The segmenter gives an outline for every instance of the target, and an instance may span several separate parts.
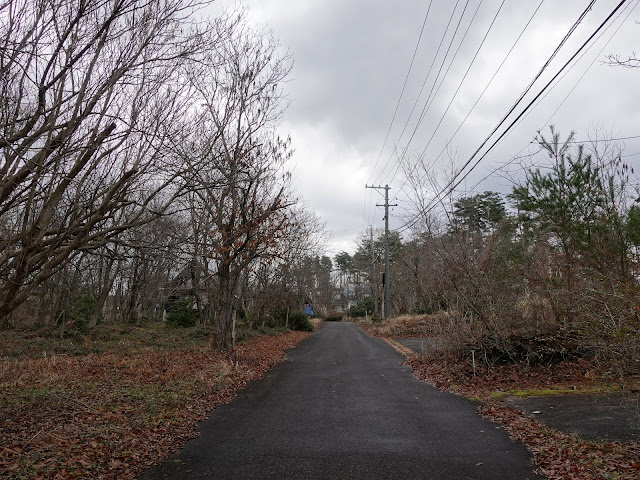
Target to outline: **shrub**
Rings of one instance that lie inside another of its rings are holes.
[[[447,300],[444,296],[439,296],[438,298],[432,299],[428,302],[426,306],[422,306],[416,305],[411,313],[415,315],[436,314],[442,311],[446,311],[448,307]]]
[[[351,307],[349,310],[349,315],[352,317],[364,317],[368,314],[370,315],[374,310],[374,300],[370,297],[366,297],[356,305]]]
[[[186,328],[195,326],[198,316],[197,310],[193,308],[193,300],[187,297],[184,297],[170,304],[167,309],[166,324],[170,326]]]
[[[342,321],[343,315],[339,313],[334,313],[336,312],[328,314],[325,318],[325,321],[329,321],[338,322]]]
[[[289,325],[292,330],[307,331],[313,331],[313,326],[309,320],[308,315],[302,311],[294,312],[289,314]]]
[[[74,299],[74,300],[67,312],[68,322],[80,330],[84,330],[88,324],[89,318],[95,310],[97,306],[97,302],[91,295],[80,295]]]

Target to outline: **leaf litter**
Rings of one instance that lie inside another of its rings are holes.
[[[284,334],[254,336],[238,345],[233,353],[214,352],[207,349],[181,351],[173,346],[170,350],[159,347],[117,353],[112,351],[82,355],[50,355],[45,358],[0,358],[0,478],[11,480],[34,479],[133,479],[150,465],[162,461],[181,448],[187,440],[197,436],[197,422],[203,420],[216,406],[229,401],[248,382],[258,378],[273,366],[285,358],[285,351],[310,334],[305,332],[291,332]]]
[[[526,445],[533,455],[540,473],[550,480],[634,480],[640,478],[640,441],[622,442],[588,441],[575,435],[564,433],[547,426],[517,409],[506,406],[497,400],[506,392],[517,390],[527,392],[543,391],[547,392],[560,391],[592,392],[615,391],[620,389],[619,384],[603,382],[602,378],[594,373],[594,366],[587,361],[568,362],[549,366],[504,365],[478,369],[475,374],[465,362],[449,361],[445,358],[436,358],[419,355],[409,356],[406,363],[413,368],[414,376],[440,389],[468,397],[479,403],[478,411],[484,416],[500,424],[512,438]],[[632,383],[638,379],[625,379],[624,385]]]

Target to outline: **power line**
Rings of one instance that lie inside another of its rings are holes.
[[[471,163],[475,157],[519,105],[535,83],[540,78],[542,74],[547,68],[555,57],[561,48],[585,17],[592,7],[596,0],[592,0],[587,7],[581,14],[576,22],[572,26],[551,55],[516,101],[478,148],[462,167],[457,175],[450,181],[445,190],[455,182],[455,178],[461,174]]]
[[[432,134],[429,140],[418,158],[422,158],[433,139],[444,119],[464,82],[487,38],[492,29],[499,14],[506,1],[507,0],[503,0],[498,9],[473,57],[458,86]],[[390,183],[392,183],[398,170],[397,168]]]
[[[596,30],[580,47],[536,96],[525,108],[489,148],[474,164],[463,176],[449,191],[450,192],[454,190],[477,166],[488,154],[495,146],[511,129],[530,108],[564,70],[576,57],[615,14],[628,0],[622,0],[609,16],[604,20]]]
[[[431,0],[428,7],[416,45],[402,88],[389,126],[382,146],[375,164],[368,179],[369,182],[370,178],[374,174],[382,154],[387,142],[400,105],[415,59],[424,31],[432,4],[432,0]]]
[[[454,17],[460,0],[456,0],[456,3],[453,10],[451,14],[443,35],[441,39],[435,54],[433,58],[418,95],[413,105],[408,117],[400,134],[398,142],[402,138],[407,128],[420,99],[432,70],[443,44],[452,21]],[[383,168],[381,175],[386,170],[388,163],[391,160],[389,159]]]
[[[534,18],[544,2],[544,0],[541,0],[536,8],[514,42],[509,50],[492,76],[485,86],[480,94],[462,121],[433,162],[435,164],[442,156],[460,130],[476,107],[510,56]],[[405,179],[403,186],[406,184],[407,180]],[[417,167],[417,161],[413,168]]]
[[[606,140],[606,141],[620,141],[627,140],[636,139],[640,138],[640,134],[635,136],[630,136],[607,139]],[[574,143],[578,144],[589,143],[595,143],[605,141],[605,140],[581,140],[577,141],[572,141],[564,142],[569,144]]]
[[[432,3],[432,0],[431,0],[428,7],[414,51],[398,100],[390,123],[377,159],[368,178],[367,182],[372,178],[378,165],[387,142],[397,114],[408,80],[410,76],[419,47],[429,15]],[[363,229],[365,224],[366,206],[366,198],[363,207]],[[370,195],[369,206],[369,219],[371,219],[371,197]]]
[[[638,5],[639,1],[632,7],[630,5],[624,9],[619,13],[618,18],[622,16],[627,8],[631,7],[624,20],[623,20],[615,31],[603,46],[599,53],[595,56],[593,60],[564,98],[545,123],[541,129],[543,129],[550,123],[553,118],[586,75],[607,46]],[[613,25],[613,23],[605,28],[600,34],[594,43],[588,47],[580,57],[555,83],[544,96],[539,99],[536,104],[519,122],[520,125],[530,114],[532,110],[546,98],[551,92],[565,77],[589,51],[594,45]]]
[[[587,68],[561,102],[540,130],[544,129],[566,101],[586,75],[607,46],[620,29],[624,23],[639,4],[640,0],[637,0],[634,6],[629,5],[619,13],[618,18],[622,16],[625,10],[629,8],[629,11],[626,16],[597,54]],[[556,82],[549,90],[523,118],[519,121],[518,125],[522,123],[526,117],[530,115],[531,111],[547,97],[553,88],[559,84],[565,77],[587,53],[593,47],[592,43],[580,57]],[[528,147],[525,146],[510,160],[495,169],[489,174],[475,184],[471,189],[471,191],[475,190],[479,184],[517,160],[525,157],[529,157],[540,151],[527,155],[521,157],[520,154]],[[574,141],[566,142],[569,143],[594,143],[599,140]],[[596,42],[614,25],[611,24],[597,37]],[[623,138],[617,138],[609,139],[606,141],[614,141],[626,139],[640,138],[640,137],[627,137]],[[530,144],[535,143],[532,140]]]
[[[442,190],[437,196],[442,195],[448,188],[450,192],[460,184],[495,145],[512,127],[514,123],[509,126],[497,140],[460,180],[454,185],[456,179],[471,163],[477,155],[522,101],[534,84],[540,77],[550,64],[561,48],[585,17],[592,7],[596,0],[591,0],[588,6],[581,14],[544,64],[524,91],[496,126],[471,156]],[[531,102],[518,117],[516,121],[530,108]],[[547,87],[545,87],[534,100],[535,101]],[[553,81],[558,75],[557,73],[552,80]],[[561,72],[567,64],[559,71]],[[575,57],[575,53],[570,61]]]
[[[433,96],[430,95],[430,100],[423,109],[411,137],[403,150],[403,156],[407,152],[412,141],[427,112],[433,103],[449,72],[462,46],[482,4],[482,0],[478,5],[453,56]],[[453,101],[459,89],[467,75],[477,56],[477,52],[476,52],[467,71],[464,75],[460,85],[454,94],[454,95],[445,112],[445,115]],[[398,163],[390,181],[392,183],[400,168],[400,164]],[[434,132],[429,142],[429,144],[444,118],[444,115],[443,115]],[[503,1],[500,7],[501,8],[506,0]],[[483,38],[480,48],[484,42]]]
[[[443,58],[434,81],[432,85],[427,98],[412,132],[411,136],[402,151],[402,157],[404,157],[421,124],[443,83],[445,78],[454,62],[461,47],[468,33],[482,3],[482,1],[479,3],[467,28],[442,78],[438,84],[438,80],[449,55],[449,53],[454,42],[468,6],[471,0],[467,0],[450,41],[446,52]],[[391,162],[393,156],[390,156],[382,173],[383,174],[387,167]],[[407,121],[407,126],[410,119],[410,117]],[[434,93],[434,88],[438,85]],[[393,177],[396,177],[394,172]]]
[[[513,107],[509,112],[475,152],[444,189],[439,192],[426,208],[424,212],[420,212],[414,219],[407,222],[399,229],[400,233],[414,226],[420,218],[428,213],[434,208],[440,197],[447,189],[449,194],[467,177],[488,154],[495,146],[513,127],[567,67],[591,41],[599,32],[628,0],[622,0],[598,27],[579,48],[554,76],[506,129],[500,136],[458,181],[454,184],[456,179],[471,162],[490,138],[513,110]],[[592,1],[589,6],[570,30],[567,35],[571,34],[582,20],[594,2]],[[566,36],[561,43],[561,45],[565,43],[568,36]],[[554,57],[557,52],[557,48],[553,55]],[[522,95],[517,103],[524,97]]]

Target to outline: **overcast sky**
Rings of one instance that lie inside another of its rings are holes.
[[[249,8],[251,21],[272,31],[295,61],[288,88],[291,102],[281,128],[292,136],[295,152],[292,164],[297,191],[311,209],[325,221],[332,235],[328,254],[355,250],[357,236],[370,227],[383,227],[383,192],[365,188],[365,184],[390,186],[391,203],[397,204],[390,217],[391,228],[402,228],[411,217],[415,193],[398,158],[402,158],[417,179],[434,178],[442,188],[453,171],[467,162],[531,82],[590,2],[586,0],[432,0],[245,0],[239,3]],[[505,136],[456,189],[460,194],[493,190],[508,193],[512,187],[505,174],[493,170],[506,163],[511,175],[519,175],[513,158],[537,151],[533,142],[537,130],[553,125],[565,136],[573,129],[578,140],[594,138],[595,133],[612,138],[640,136],[640,70],[605,65],[605,56],[613,53],[625,58],[640,50],[640,0],[627,1],[601,36],[596,36],[585,54],[577,58],[535,107]],[[490,140],[487,147],[496,139],[608,16],[620,2],[616,0],[598,0],[511,117]],[[623,141],[625,159],[632,165],[639,165],[640,142],[639,138]],[[220,0],[216,8],[232,7],[239,2]],[[544,159],[532,157],[535,164]],[[513,47],[503,66],[497,70]]]

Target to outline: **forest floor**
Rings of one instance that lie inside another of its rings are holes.
[[[133,479],[148,466],[166,458],[196,434],[197,422],[205,418],[216,405],[227,402],[248,382],[261,376],[271,367],[285,358],[285,352],[310,334],[305,332],[272,332],[268,335],[253,334],[238,344],[232,354],[212,351],[206,331],[196,327],[188,329],[169,329],[162,325],[130,326],[103,325],[92,331],[61,340],[38,332],[0,332],[0,479]]]
[[[587,360],[559,363],[551,366],[503,365],[487,368],[479,362],[474,370],[471,357],[465,360],[454,360],[449,356],[436,353],[446,340],[425,335],[424,318],[409,321],[406,317],[400,321],[390,321],[375,325],[360,323],[369,334],[383,337],[407,358],[406,364],[412,367],[416,377],[440,389],[462,395],[477,403],[479,413],[502,425],[511,436],[528,447],[541,474],[550,479],[606,479],[617,480],[636,479],[640,477],[640,440],[637,436],[640,431],[640,379],[634,376],[614,377]]]

